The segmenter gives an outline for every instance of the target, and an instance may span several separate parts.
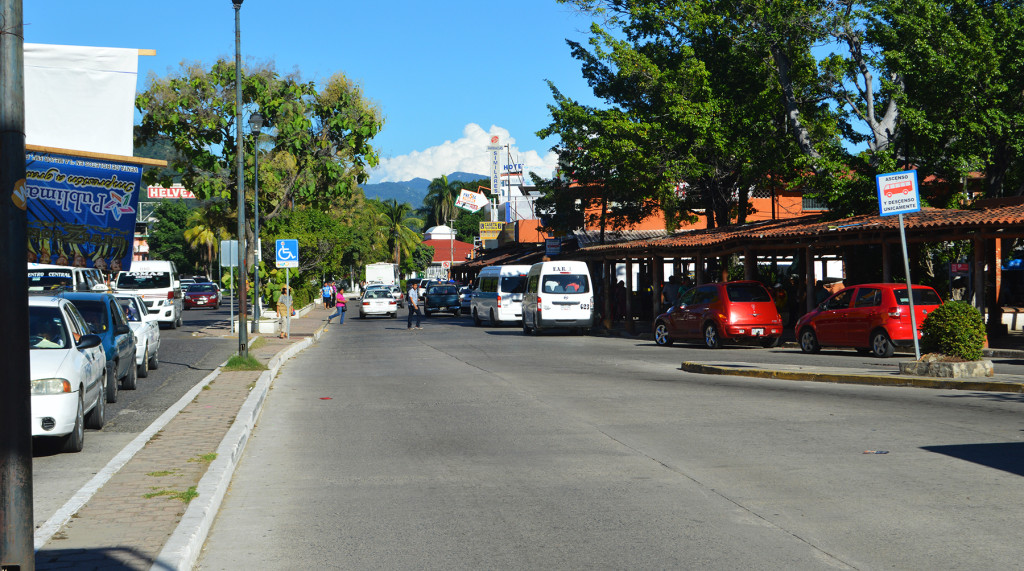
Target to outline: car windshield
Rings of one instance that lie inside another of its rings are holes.
[[[93,332],[98,334],[107,331],[106,303],[102,301],[74,300],[74,304]]]
[[[74,284],[73,276],[70,271],[50,270],[44,271],[28,271],[28,291],[42,291],[63,288],[73,288]]]
[[[553,274],[544,276],[543,293],[587,293],[589,290],[589,284],[586,276],[579,274]]]
[[[29,306],[29,330],[30,348],[35,349],[60,349],[70,346],[60,309],[53,307],[39,307]]]
[[[120,289],[148,289],[167,288],[171,287],[170,274],[158,272],[128,272],[118,275],[117,282],[116,288]]]
[[[188,285],[187,292],[192,293],[216,293],[216,289],[212,283],[197,283],[197,284]]]
[[[914,296],[913,301],[915,305],[929,306],[940,305],[942,302],[937,292],[930,288],[915,288],[912,290]],[[905,288],[897,288],[893,290],[898,305],[909,305],[909,300],[907,294],[907,289]]]
[[[759,284],[727,284],[726,289],[727,295],[730,301],[737,302],[771,302],[772,300],[770,295],[764,287]]]

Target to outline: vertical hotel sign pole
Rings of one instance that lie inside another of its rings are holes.
[[[919,361],[921,356],[920,352],[919,335],[917,326],[904,226],[903,214],[921,211],[917,175],[915,170],[876,175],[876,189],[878,196],[880,216],[898,215],[909,307],[915,350],[915,358]]]
[[[490,170],[491,196],[499,195],[501,191],[501,183],[500,170],[501,158],[500,154],[504,147],[499,144],[499,138],[496,134],[490,137],[490,143],[487,148],[490,155]],[[498,222],[498,215],[497,210],[500,205],[500,197],[496,199],[491,212],[491,222]]]

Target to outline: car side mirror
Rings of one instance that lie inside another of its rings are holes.
[[[127,325],[118,325],[115,330],[116,335],[117,334],[123,334],[130,333],[131,331],[130,327]]]
[[[76,345],[77,349],[82,350],[100,346],[102,342],[101,338],[97,335],[94,334],[82,335]]]

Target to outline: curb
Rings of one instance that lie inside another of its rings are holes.
[[[681,370],[692,373],[726,375],[785,380],[884,386],[908,386],[922,388],[1024,393],[1024,382],[1014,382],[979,380],[962,380],[946,378],[919,377],[902,375],[896,376],[861,374],[831,373],[822,373],[716,366],[693,362],[682,362]]]
[[[189,570],[194,567],[232,479],[234,471],[244,451],[245,446],[259,417],[273,381],[282,365],[291,357],[315,343],[323,333],[325,327],[321,326],[311,336],[282,350],[270,360],[267,371],[261,373],[255,386],[246,399],[217,450],[217,457],[211,464],[197,486],[198,497],[190,502],[178,525],[151,566],[151,571],[164,571],[168,569]]]

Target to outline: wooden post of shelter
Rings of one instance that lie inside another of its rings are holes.
[[[664,259],[658,256],[653,256],[652,281],[652,319],[660,314],[662,289],[664,280],[663,276],[664,270]]]
[[[626,291],[625,300],[625,327],[627,331],[633,332],[633,313],[632,309],[633,289],[633,269],[632,258],[627,257],[625,261],[626,279],[625,287]]]
[[[757,280],[757,258],[750,248],[744,248],[744,279],[749,280]]]

